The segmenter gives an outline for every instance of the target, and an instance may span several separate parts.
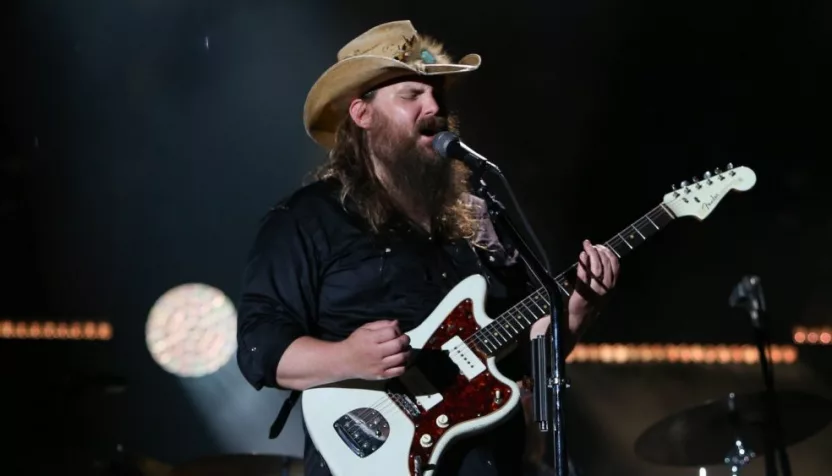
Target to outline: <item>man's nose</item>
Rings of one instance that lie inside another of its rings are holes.
[[[423,94],[423,103],[422,108],[423,116],[435,116],[439,112],[440,108],[437,100],[433,96],[432,94]]]

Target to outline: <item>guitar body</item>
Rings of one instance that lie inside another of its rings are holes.
[[[334,476],[402,476],[431,475],[442,454],[453,441],[485,430],[504,420],[518,407],[519,391],[517,384],[499,373],[494,356],[489,356],[477,347],[475,332],[493,321],[485,314],[486,282],[482,276],[473,275],[456,285],[421,325],[407,333],[418,356],[414,365],[400,378],[379,381],[349,380],[305,390],[301,397],[304,422],[310,437]],[[436,371],[444,366],[446,371]]]

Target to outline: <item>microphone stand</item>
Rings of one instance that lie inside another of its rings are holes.
[[[770,342],[763,320],[766,307],[759,276],[745,276],[736,286],[729,299],[729,304],[733,307],[742,307],[748,312],[751,318],[754,335],[761,365],[765,389],[765,398],[768,409],[768,421],[764,427],[766,448],[766,475],[771,476],[777,474],[776,460],[779,455],[782,476],[791,476],[791,469],[788,455],[781,439],[782,431],[782,425],[774,387],[773,372],[766,351]]]
[[[552,428],[554,435],[553,445],[556,476],[568,476],[568,462],[565,437],[564,410],[562,399],[564,391],[569,386],[565,374],[565,359],[562,334],[563,325],[560,314],[562,302],[557,283],[543,264],[530,249],[501,204],[494,196],[483,178],[484,172],[489,169],[499,178],[511,198],[514,198],[508,181],[496,166],[485,160],[474,163],[467,162],[474,173],[474,193],[486,202],[488,212],[499,236],[508,236],[528,270],[549,295],[551,323],[552,347],[551,375],[546,377],[545,352],[542,338],[534,339],[532,346],[535,355],[533,364],[535,376],[535,414],[542,432]],[[550,400],[546,394],[547,389],[551,392],[552,412],[550,425],[545,403]],[[512,200],[519,214],[523,216],[522,211],[516,200]],[[529,228],[528,233],[534,237],[533,231]]]

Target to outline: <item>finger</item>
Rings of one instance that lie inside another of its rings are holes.
[[[394,320],[378,320],[365,324],[361,327],[368,330],[374,330],[383,329],[398,325],[398,322]]]
[[[617,256],[613,251],[604,246],[603,251],[609,258],[610,267],[609,271],[612,277],[611,284],[613,286],[615,286],[619,272],[620,266],[620,262]]]
[[[384,369],[388,369],[406,365],[410,357],[410,351],[406,351],[387,356],[382,359],[382,364]]]
[[[587,280],[587,275],[589,263],[588,262],[588,256],[586,252],[581,252],[579,256],[579,265],[577,269],[577,277],[579,281],[586,282]]]
[[[405,366],[399,366],[388,369],[384,370],[383,375],[382,373],[383,378],[388,379],[398,377],[404,374],[405,370]]]
[[[602,278],[603,268],[602,269],[603,264],[597,249],[588,240],[584,240],[584,248],[588,255],[590,264],[589,269],[592,276],[599,280],[603,279]]]
[[[375,330],[371,330],[372,334],[372,342],[380,344],[385,343],[396,340],[398,338],[402,336],[399,331],[391,327],[388,327]]]
[[[603,249],[599,249],[599,255],[602,263],[603,271],[602,276],[602,280],[603,286],[607,289],[611,288],[613,275],[612,274],[612,265],[608,253]]]
[[[393,339],[379,344],[379,349],[382,353],[382,357],[390,356],[401,352],[401,351],[409,348],[410,338],[405,334]]]

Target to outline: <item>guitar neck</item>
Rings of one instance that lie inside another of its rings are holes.
[[[537,320],[550,313],[550,303],[546,289],[541,287],[475,333],[473,340],[481,350],[487,354],[492,355],[511,343]],[[663,204],[658,205],[603,244],[620,258],[624,257],[672,221],[676,216]],[[577,269],[578,263],[574,264],[554,278],[560,293],[565,297],[571,296],[574,286],[570,278]]]

